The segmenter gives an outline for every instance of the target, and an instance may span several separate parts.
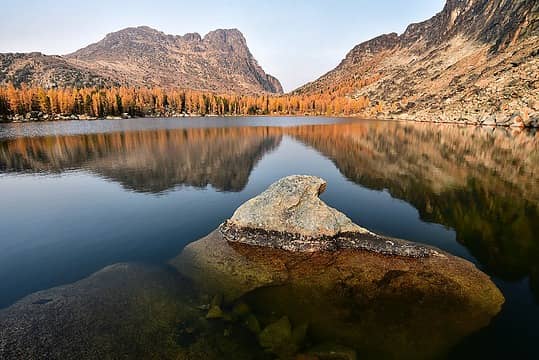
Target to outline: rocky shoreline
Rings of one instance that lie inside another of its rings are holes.
[[[378,119],[417,122],[448,124],[493,127],[518,128],[522,129],[529,128],[539,128],[539,114],[530,115],[529,113],[517,112],[511,115],[502,115],[504,114],[478,116],[468,117],[456,115],[432,114],[420,114],[412,116],[403,114],[404,115],[384,115],[375,117]]]
[[[274,116],[285,117],[303,117],[307,116],[318,117],[334,117],[357,118],[368,120],[401,121],[412,122],[447,124],[470,126],[495,127],[507,128],[530,129],[534,129],[539,128],[539,114],[519,113],[515,113],[512,115],[489,115],[473,117],[457,116],[438,114],[419,114],[415,115],[403,114],[378,114],[373,116],[369,116],[362,113],[358,114],[336,116],[336,115],[329,116],[314,114],[296,115],[284,114],[262,115],[227,115],[176,113],[164,114],[150,114],[143,116],[133,116],[126,113],[118,116],[95,117],[86,115],[64,114],[56,114],[52,115],[39,112],[30,112],[25,115],[10,115],[4,118],[0,117],[0,123],[17,123],[40,122],[81,120],[95,121],[93,120],[115,120],[137,118],[174,118],[197,117],[270,117]]]

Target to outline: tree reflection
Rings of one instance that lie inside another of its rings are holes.
[[[82,169],[91,171],[108,179],[121,183],[125,188],[139,192],[159,193],[181,185],[200,187],[210,185],[221,191],[241,191],[246,185],[250,172],[263,155],[279,145],[281,138],[280,134],[273,134],[268,128],[241,128],[219,129],[207,129],[163,130],[126,132],[33,138],[21,138],[0,142],[0,170],[4,172],[36,172],[57,173],[73,169]]]

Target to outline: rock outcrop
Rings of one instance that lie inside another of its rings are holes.
[[[265,192],[247,202],[237,209],[227,224],[231,226],[279,232],[297,234],[307,238],[314,238],[322,236],[332,237],[345,232],[361,232],[365,230],[354,224],[343,214],[323,203],[318,196],[326,189],[326,183],[323,179],[311,176],[298,176],[284,178],[271,185]]]
[[[0,83],[12,82],[16,85],[23,83],[44,87],[122,85],[155,87],[171,87],[218,92],[261,93],[283,93],[282,86],[276,78],[265,73],[251,53],[243,35],[238,29],[220,29],[213,31],[202,37],[196,33],[187,34],[183,36],[169,35],[146,26],[128,28],[109,34],[102,40],[66,56],[49,56],[38,53],[20,54],[0,54]]]
[[[317,196],[326,186],[322,179],[308,176],[291,176],[278,181],[265,192],[241,206],[227,222],[206,237],[187,246],[180,255],[170,263],[208,294],[221,294],[229,304],[240,300],[248,303],[260,319],[275,316],[286,316],[295,327],[307,323],[313,342],[334,342],[355,348],[362,354],[375,358],[428,358],[442,354],[463,337],[487,325],[499,311],[505,299],[491,280],[471,263],[434,248],[377,235],[352,223],[346,216],[324,204]]]
[[[355,224],[347,217],[337,210],[328,206],[317,197],[326,189],[326,183],[321,177],[294,175],[282,179],[274,183],[264,192],[258,196],[248,201],[237,209],[233,216],[220,227],[220,232],[229,241],[238,242],[258,246],[263,246],[293,251],[303,251],[310,252],[322,250],[357,249],[365,249],[381,253],[403,256],[418,257],[433,255],[444,256],[433,249],[419,246],[402,240],[385,238],[371,232]]]

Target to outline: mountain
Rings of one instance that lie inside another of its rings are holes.
[[[282,93],[282,86],[276,78],[265,73],[251,53],[241,32],[237,29],[215,30],[202,37],[195,32],[181,36],[169,35],[151,28],[143,26],[134,28],[128,28],[109,34],[102,40],[66,56],[49,56],[38,53],[20,54],[0,54],[0,82],[26,83],[45,87],[64,86],[113,85],[175,87],[220,92],[263,93]]]
[[[323,92],[336,93],[354,97],[367,96],[381,117],[410,118],[419,120],[464,121],[492,123],[505,121],[517,115],[523,121],[529,121],[530,115],[538,116],[539,106],[539,1],[532,0],[448,0],[442,11],[430,19],[420,23],[410,25],[403,34],[386,34],[358,45],[351,50],[337,67],[318,79],[295,90],[294,94],[311,94]]]
[[[0,53],[0,84],[5,84],[11,82],[18,86],[24,83],[29,85],[47,88],[67,86],[83,87],[90,86],[119,85],[119,83],[90,69],[77,65],[73,64],[61,56],[51,56],[36,52],[30,53]]]

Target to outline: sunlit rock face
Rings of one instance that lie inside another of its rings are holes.
[[[410,119],[432,122],[453,122],[510,126],[532,126],[539,115],[534,104],[539,101],[538,94],[539,78],[537,54],[539,50],[539,2],[532,0],[511,1],[503,0],[448,0],[442,11],[426,21],[409,25],[400,36],[395,33],[383,35],[357,45],[346,56],[336,68],[295,90],[294,94],[315,94],[323,92],[343,93],[356,98],[368,97],[372,104],[382,104],[382,107],[366,113],[367,117],[378,115],[383,118]]]
[[[377,235],[354,224],[344,215],[324,204],[317,196],[326,186],[322,179],[304,176],[294,176],[279,180],[265,192],[246,203],[236,211],[232,218],[206,237],[187,246],[171,264],[209,294],[221,294],[230,303],[240,300],[247,302],[261,321],[277,316],[287,316],[295,327],[307,322],[309,335],[314,342],[334,342],[357,349],[358,353],[373,358],[428,358],[442,355],[463,337],[487,325],[500,310],[505,299],[488,277],[469,262],[433,248]]]
[[[363,230],[343,214],[323,203],[318,197],[325,189],[326,183],[323,179],[312,176],[301,176],[297,175],[284,178],[274,183],[263,193],[248,201],[237,209],[228,224],[240,227],[257,228],[264,230],[292,233],[312,238],[323,236],[333,236],[345,232],[359,232]]]
[[[30,86],[45,87],[78,87],[124,85],[148,87],[160,87],[205,90],[221,93],[284,93],[279,80],[265,72],[253,56],[242,33],[236,29],[218,29],[210,32],[203,37],[196,33],[190,33],[183,35],[169,35],[146,26],[127,28],[108,34],[101,40],[69,54],[61,56],[50,56],[35,52],[31,53],[0,53],[0,83],[11,82],[18,86],[24,83]]]
[[[260,195],[248,201],[237,209],[229,221],[221,226],[220,231],[230,241],[235,241],[254,245],[269,246],[294,251],[312,251],[338,247],[347,234],[360,234],[372,236],[375,235],[355,224],[345,215],[323,203],[318,196],[326,189],[326,183],[323,179],[312,176],[301,176],[297,175],[284,178],[276,182]]]

